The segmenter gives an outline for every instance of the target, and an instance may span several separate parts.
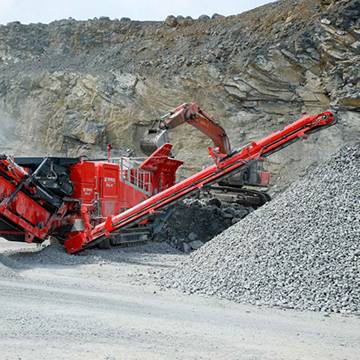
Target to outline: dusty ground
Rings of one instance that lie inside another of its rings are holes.
[[[78,256],[68,256],[58,247],[47,248],[41,251],[36,247],[9,243],[0,239],[0,343],[1,359],[158,359],[358,359],[360,352],[360,318],[337,315],[324,316],[324,314],[277,310],[237,304],[206,297],[188,296],[172,291],[161,291],[153,282],[160,270],[175,266],[185,255],[177,254],[164,245],[155,244],[129,249],[116,249],[112,251],[94,251]]]

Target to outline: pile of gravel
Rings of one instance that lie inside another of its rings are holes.
[[[345,147],[327,162],[310,171],[281,195],[274,200],[223,232],[194,253],[178,268],[163,275],[161,282],[167,287],[174,287],[186,292],[213,295],[232,300],[254,304],[315,311],[360,313],[360,145]]]
[[[155,218],[153,229],[153,240],[157,242],[166,241],[172,246],[181,251],[188,252],[198,249],[206,242],[246,216],[253,211],[253,208],[243,206],[235,203],[231,204],[223,202],[216,198],[204,199],[194,199],[190,198],[180,202],[167,209],[165,213]]]
[[[19,276],[17,273],[15,269],[12,269],[7,258],[1,254],[0,255],[0,279],[9,279],[18,278]]]

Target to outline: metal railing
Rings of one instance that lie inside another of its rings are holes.
[[[138,168],[145,158],[135,158],[121,157],[119,158],[111,158],[110,161],[112,163],[119,164],[120,168],[120,179],[124,182],[130,184],[134,186],[140,190],[148,194],[151,192],[151,172]]]

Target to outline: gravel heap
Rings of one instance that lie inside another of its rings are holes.
[[[280,196],[223,232],[194,253],[180,266],[174,270],[163,275],[161,282],[167,287],[174,287],[188,293],[201,293],[253,304],[318,311],[360,313],[360,145],[345,146],[327,162],[308,172]]]
[[[9,261],[6,257],[1,254],[0,255],[0,279],[10,279],[17,278],[18,276],[17,272],[9,266]]]
[[[188,252],[198,249],[206,242],[246,216],[254,209],[237,204],[231,204],[223,202],[216,198],[206,199],[194,199],[190,198],[180,202],[167,209],[165,213],[155,219],[153,230],[153,240],[159,242],[166,241],[172,246],[181,251]]]

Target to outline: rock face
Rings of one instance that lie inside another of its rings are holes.
[[[281,127],[305,112],[319,112],[330,108],[336,110],[340,121],[337,127],[277,154],[271,160],[269,167],[276,175],[276,182],[280,188],[295,179],[306,165],[319,161],[338,148],[346,141],[351,141],[359,137],[359,109],[360,105],[359,76],[360,52],[359,1],[282,0],[237,16],[223,17],[215,16],[211,19],[194,20],[188,17],[170,17],[164,22],[138,22],[125,19],[112,21],[106,18],[84,21],[66,20],[56,21],[48,25],[38,24],[23,25],[16,22],[0,27],[0,111],[2,147],[18,154],[32,154],[37,153],[102,155],[108,142],[116,149],[131,149],[139,155],[138,140],[154,118],[183,102],[195,100],[227,129],[234,147],[238,147]],[[184,172],[196,171],[206,161],[208,140],[187,126],[174,130],[175,155],[188,162]]]
[[[360,145],[346,146],[327,162],[310,171],[275,199],[249,215],[243,220],[223,232],[191,255],[186,261],[173,271],[165,273],[163,277],[163,284],[169,287],[176,287],[186,292],[213,295],[240,302],[297,309],[334,312],[360,312]]]

